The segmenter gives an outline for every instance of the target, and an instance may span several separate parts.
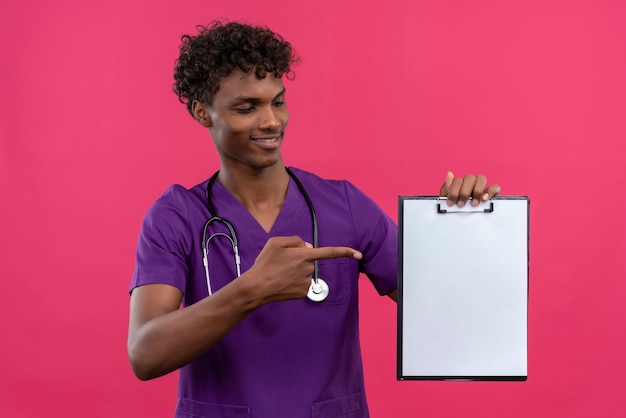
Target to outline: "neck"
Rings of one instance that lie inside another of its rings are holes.
[[[272,166],[259,170],[233,170],[223,166],[222,167],[218,176],[218,181],[236,198],[249,210],[253,212],[270,208],[280,208],[285,198],[289,182],[289,176],[283,163],[277,163]]]

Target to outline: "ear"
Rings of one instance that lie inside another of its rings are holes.
[[[197,100],[192,101],[192,112],[195,119],[203,126],[208,128],[212,126],[212,121],[208,110],[204,104]]]

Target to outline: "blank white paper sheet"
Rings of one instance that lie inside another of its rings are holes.
[[[463,209],[447,207],[445,200],[432,196],[399,197],[399,293],[398,316],[398,380],[500,380],[523,381],[527,379],[527,328],[528,306],[529,219],[529,201],[527,197],[498,197],[475,208],[468,203]]]

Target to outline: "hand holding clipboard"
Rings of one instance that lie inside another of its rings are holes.
[[[445,181],[440,190],[440,196],[448,197],[446,203],[449,207],[456,205],[463,208],[470,197],[472,206],[478,206],[481,201],[488,201],[500,193],[501,187],[497,184],[493,184],[487,187],[487,178],[483,175],[478,175],[468,174],[463,177],[454,177],[453,172],[448,172]]]

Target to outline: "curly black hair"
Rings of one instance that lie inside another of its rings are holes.
[[[288,78],[294,78],[291,66],[296,64],[298,60],[290,44],[279,35],[264,27],[258,27],[235,22],[222,23],[221,21],[215,21],[206,26],[197,26],[197,36],[185,35],[181,36],[180,55],[175,64],[173,90],[192,116],[192,102],[197,100],[210,105],[222,79],[236,69],[249,73],[253,70],[258,78],[265,78],[267,73],[273,73],[274,77],[281,78],[284,74]]]

